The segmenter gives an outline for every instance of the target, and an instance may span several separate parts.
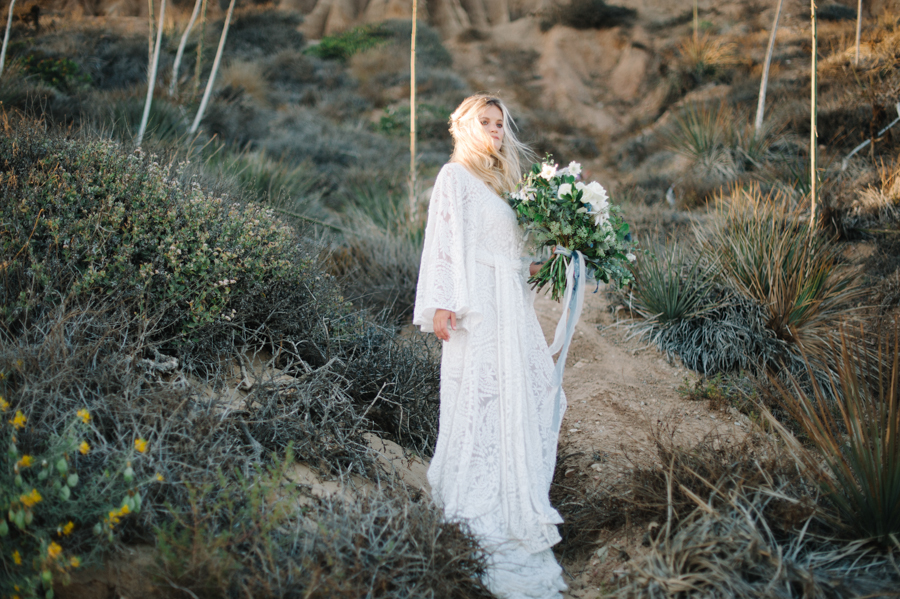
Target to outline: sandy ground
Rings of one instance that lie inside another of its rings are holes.
[[[750,424],[746,417],[735,412],[711,411],[705,402],[687,400],[677,391],[686,378],[692,382],[698,377],[677,362],[671,362],[653,346],[636,339],[630,339],[627,324],[613,314],[602,290],[595,294],[587,293],[585,308],[578,325],[567,362],[564,383],[569,405],[564,418],[560,439],[560,451],[582,454],[567,471],[566,476],[590,477],[596,481],[605,476],[620,476],[627,467],[624,455],[652,458],[656,453],[648,436],[649,428],[658,423],[677,424],[678,435],[687,443],[713,431],[740,435]],[[603,559],[595,553],[582,560],[562,562],[570,589],[564,597],[584,599],[598,597],[615,587],[614,580],[628,560],[640,556],[643,531],[623,529],[604,531],[596,543]],[[561,312],[561,305],[540,294],[535,301],[535,309],[549,343]]]

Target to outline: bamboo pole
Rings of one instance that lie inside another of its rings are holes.
[[[855,55],[855,66],[859,66],[860,48],[861,29],[862,5],[862,0],[858,0],[858,8],[857,23],[856,32]]]
[[[416,164],[416,45],[417,23],[417,0],[413,0],[411,44],[410,64],[411,68],[410,85],[410,166],[409,183],[410,223],[413,223],[416,217],[416,185],[417,181]]]
[[[217,51],[204,94],[194,121],[189,132],[193,135],[197,130],[201,121],[210,96],[221,59],[236,0],[230,0],[230,2]]]
[[[166,0],[161,0],[159,21],[155,46],[148,74],[148,90],[141,122],[136,141],[136,145],[140,147],[146,130],[155,86],[163,32],[164,19],[166,6]]]
[[[811,94],[811,123],[810,148],[811,206],[810,227],[811,231],[815,231],[816,223],[817,179],[817,66],[817,9],[815,0],[811,0],[811,29],[812,43]]]
[[[176,54],[173,67],[169,90],[169,95],[174,96],[176,92],[180,65],[183,55],[187,40],[197,18],[203,0],[196,0],[192,14],[180,41]]]
[[[768,45],[761,82],[755,121],[754,128],[756,134],[759,134],[763,124],[767,86],[769,75],[770,67],[774,51],[777,31],[784,0],[778,0],[776,13]]]
[[[699,42],[699,19],[698,0],[694,0],[693,5],[693,40],[696,47]]]
[[[2,45],[2,49],[0,49],[0,76],[2,76],[4,68],[6,52],[10,35],[11,25],[13,19],[13,15],[15,0],[11,0],[9,9],[8,18]]]
[[[148,18],[148,64],[152,59],[154,43],[154,26],[153,19],[155,10],[153,0],[148,0],[149,11]]]
[[[207,8],[207,0],[202,0],[201,17],[200,15],[201,23],[200,32],[197,50],[197,58],[195,64],[194,95],[195,97],[199,89],[202,64],[202,59],[203,49],[207,19],[206,20]]]

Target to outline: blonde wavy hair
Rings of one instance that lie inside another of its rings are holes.
[[[473,174],[483,181],[498,194],[513,190],[522,176],[522,161],[533,157],[533,153],[528,146],[519,141],[513,131],[514,123],[507,108],[499,98],[484,94],[476,94],[465,99],[450,116],[450,130],[455,145],[450,161],[462,164]],[[491,105],[499,108],[503,116],[504,137],[499,151],[495,150],[491,139],[480,123],[480,117]]]

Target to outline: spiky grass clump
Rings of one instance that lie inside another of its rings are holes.
[[[883,232],[892,228],[900,221],[900,159],[881,161],[878,170],[878,179],[876,184],[857,191],[857,196],[850,206],[840,216],[842,229],[861,229],[870,233]]]
[[[876,355],[865,344],[865,339],[853,341],[842,334],[838,351],[837,374],[831,378],[831,396],[836,398],[836,404],[828,402],[821,384],[814,380],[811,394],[795,383],[792,389],[779,387],[781,401],[801,427],[815,451],[803,448],[785,434],[808,471],[840,517],[840,522],[858,538],[875,540],[889,546],[895,544],[900,532],[900,323],[894,322],[893,333],[878,336]],[[821,468],[823,461],[828,470]]]
[[[679,356],[687,367],[706,375],[742,370],[760,372],[764,365],[772,363],[780,353],[779,344],[767,327],[763,309],[757,304],[721,286],[717,281],[719,274],[717,265],[702,253],[694,254],[674,245],[639,257],[632,269],[636,280],[628,298],[629,306],[643,318],[632,325],[634,333],[648,338],[667,354]]]
[[[678,528],[674,535],[663,537],[640,561],[629,566],[625,582],[614,596],[619,599],[656,599],[695,596],[722,599],[737,597],[759,599],[841,599],[864,596],[890,596],[898,579],[890,561],[861,544],[829,545],[805,535],[805,527],[786,538],[774,530],[764,514],[780,497],[784,489],[759,489],[740,487],[723,491],[714,486],[705,494],[721,496],[718,508],[696,496],[696,508]]]
[[[709,230],[699,233],[709,251],[719,256],[723,274],[727,283],[748,299],[764,307],[766,311],[766,325],[797,357],[804,353],[818,368],[828,368],[828,342],[836,323],[852,318],[857,309],[856,304],[864,295],[857,271],[842,264],[839,246],[827,238],[808,229],[805,219],[785,208],[787,201],[778,195],[765,198],[756,187],[741,192],[728,206],[721,204]]]
[[[736,49],[733,44],[720,37],[716,37],[704,32],[685,39],[676,46],[679,57],[678,67],[683,75],[692,79],[694,86],[723,75],[730,68],[737,64]]]
[[[802,477],[792,457],[768,435],[752,434],[740,438],[711,434],[693,444],[685,444],[672,419],[649,432],[658,449],[655,456],[629,456],[630,462],[604,465],[604,475],[596,487],[580,476],[567,484],[562,476],[555,477],[552,497],[564,517],[564,551],[595,550],[598,535],[611,525],[625,523],[647,530],[643,543],[650,548],[643,556],[627,564],[615,597],[632,599],[698,596],[726,599],[734,597],[827,599],[856,597],[870,593],[889,593],[900,579],[890,559],[861,542],[846,543],[835,540],[814,485]]]
[[[746,173],[763,169],[775,163],[780,164],[785,150],[782,137],[777,129],[766,127],[757,132],[751,124],[747,115],[736,111],[726,104],[691,103],[676,114],[672,122],[664,132],[664,140],[671,149],[689,159],[692,166],[678,185],[687,196],[685,200],[699,202],[707,199],[717,189],[742,177]]]
[[[675,533],[680,523],[689,519],[700,498],[705,498],[715,510],[728,504],[727,495],[731,490],[754,487],[781,491],[782,497],[766,505],[765,513],[771,529],[781,533],[803,523],[816,511],[814,502],[801,484],[794,464],[767,436],[755,434],[740,437],[711,433],[698,440],[687,443],[678,428],[678,419],[670,416],[663,424],[652,427],[647,431],[655,447],[656,453],[632,453],[625,447],[626,457],[598,461],[601,465],[601,476],[595,484],[590,477],[566,477],[567,465],[576,463],[582,454],[561,449],[551,492],[551,499],[564,518],[562,552],[578,554],[593,546],[602,530],[625,523],[649,530],[648,540],[661,539]]]

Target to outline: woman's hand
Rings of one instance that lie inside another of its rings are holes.
[[[441,340],[445,341],[449,341],[450,337],[449,330],[456,330],[456,316],[455,312],[443,309],[437,309],[433,319],[433,326],[435,335]],[[449,329],[448,326],[448,318],[449,320]]]
[[[537,274],[543,266],[544,262],[532,262],[529,268],[529,276],[533,276]]]

